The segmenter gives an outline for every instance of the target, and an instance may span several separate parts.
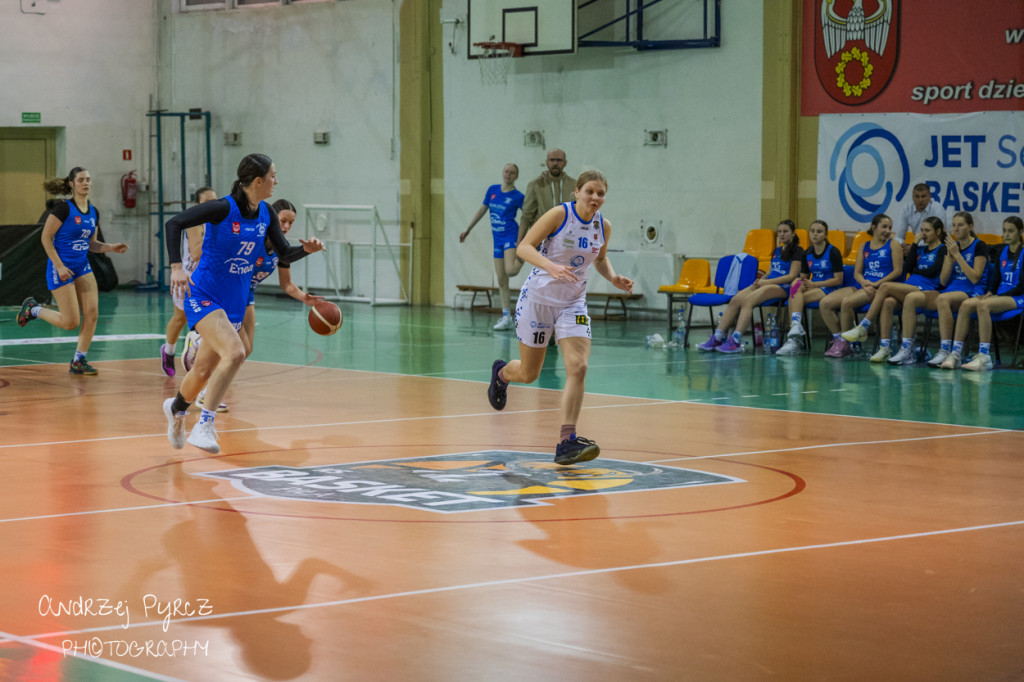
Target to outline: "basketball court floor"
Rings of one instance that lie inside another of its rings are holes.
[[[664,331],[660,320],[596,321],[580,433],[601,443],[600,459],[566,468],[552,464],[564,371],[554,350],[537,385],[510,388],[508,408],[495,413],[484,396],[492,359],[517,357],[513,333],[491,332],[492,315],[465,311],[342,304],[346,323],[334,337],[318,337],[307,328],[304,307],[289,299],[259,297],[255,349],[228,393],[229,413],[217,415],[221,454],[169,447],[161,404],[180,380],[162,374],[156,352],[172,307],[168,295],[122,291],[101,295],[99,329],[89,357],[100,375],[80,378],[66,373],[75,338],[38,321],[18,329],[8,308],[0,325],[0,454],[6,474],[0,480],[0,680],[1024,680],[1024,410],[1024,372],[1008,370],[981,374],[872,366],[864,359],[729,357],[644,348],[645,335]]]

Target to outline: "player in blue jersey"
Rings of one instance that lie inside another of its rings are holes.
[[[1021,275],[1024,264],[1024,250],[1021,245],[1024,240],[1024,223],[1019,216],[1010,216],[1002,224],[1004,246],[998,251],[990,250],[996,272],[993,291],[989,291],[980,296],[972,297],[963,302],[958,312],[954,336],[954,343],[965,340],[969,332],[971,315],[976,313],[978,322],[979,352],[971,361],[962,365],[962,369],[973,371],[991,370],[993,366],[990,351],[992,336],[992,314],[1024,309],[1024,279]]]
[[[853,328],[843,332],[842,336],[847,342],[864,341],[873,322],[879,319],[879,329],[885,332],[891,328],[895,308],[899,305],[905,305],[903,317],[901,349],[893,355],[890,347],[891,337],[881,334],[879,350],[869,359],[873,362],[887,362],[893,365],[905,365],[914,363],[912,348],[918,308],[935,310],[935,304],[941,288],[940,277],[945,261],[946,247],[943,243],[946,236],[943,223],[939,218],[928,216],[919,225],[920,242],[912,245],[905,261],[905,268],[910,274],[905,281],[888,281],[881,285],[861,323]]]
[[[61,329],[74,330],[81,324],[75,353],[68,372],[77,375],[97,375],[97,370],[87,362],[86,356],[95,332],[98,316],[98,287],[87,256],[88,252],[108,252],[125,253],[128,248],[126,243],[106,243],[98,240],[99,212],[89,200],[91,181],[90,173],[82,167],[74,167],[65,178],[58,178],[44,182],[44,190],[53,195],[72,195],[71,199],[58,203],[46,218],[41,239],[49,260],[47,264],[47,285],[57,305],[57,311],[40,306],[32,297],[26,298],[17,317],[18,326],[24,326],[32,319],[41,319]]]
[[[275,167],[271,159],[264,154],[249,154],[239,163],[236,180],[229,196],[194,206],[170,219],[166,225],[166,241],[171,269],[171,291],[183,292],[188,325],[203,337],[204,341],[175,398],[168,398],[162,406],[168,422],[168,438],[174,448],[183,448],[186,438],[184,419],[189,406],[208,383],[207,405],[219,405],[245,357],[245,347],[238,332],[243,323],[256,263],[264,252],[264,240],[269,238],[275,251],[284,261],[293,262],[303,253],[313,253],[323,248],[321,240],[300,241],[300,246],[291,246],[283,235],[276,213],[267,203],[277,182]],[[202,257],[191,278],[181,269],[180,234],[187,226],[207,224]],[[208,452],[220,452],[214,423],[215,411],[204,407],[199,422],[188,436],[189,443]]]
[[[849,342],[842,337],[841,330],[854,328],[856,309],[871,302],[877,294],[878,287],[888,281],[897,281],[902,277],[903,261],[903,248],[892,236],[892,219],[884,214],[878,214],[873,217],[871,225],[867,232],[872,236],[858,251],[854,268],[855,285],[843,287],[823,298],[819,304],[819,312],[830,329],[840,330],[833,333],[833,342],[824,356],[838,358],[848,356],[853,352]],[[839,319],[835,316],[839,307]]]
[[[282,261],[268,238],[264,242],[264,254],[257,259],[250,288],[249,298],[241,328],[239,334],[245,348],[246,357],[250,356],[253,348],[255,328],[255,290],[263,282],[277,269],[279,274],[279,286],[285,293],[309,306],[313,306],[324,297],[304,292],[291,280],[290,263]],[[271,205],[277,214],[282,233],[286,235],[292,227],[297,217],[296,207],[289,200],[281,199]],[[201,336],[193,330],[189,334],[183,361],[190,368],[201,343]],[[199,407],[203,407],[206,403],[205,388],[196,402]],[[216,408],[216,412],[227,412],[230,408],[222,401]],[[308,254],[303,251],[300,258]]]
[[[730,354],[740,353],[744,350],[742,338],[744,331],[751,326],[754,308],[769,300],[788,298],[791,284],[799,277],[804,256],[804,252],[795,233],[795,224],[789,219],[780,222],[776,228],[777,248],[772,252],[770,269],[765,275],[732,297],[721,316],[718,325],[707,342],[698,346],[698,350],[707,352],[714,351]],[[728,335],[729,327],[734,327],[733,334]]]
[[[562,466],[591,460],[598,456],[601,448],[593,441],[576,435],[576,425],[582,406],[591,341],[591,331],[586,299],[586,286],[591,267],[619,289],[631,293],[634,281],[615,272],[606,254],[611,225],[600,213],[608,187],[606,178],[599,171],[586,171],[577,180],[574,202],[566,202],[547,211],[527,232],[517,250],[519,257],[534,266],[522,288],[517,303],[515,320],[520,359],[506,363],[502,359],[494,360],[488,394],[490,405],[498,411],[506,407],[508,382],[533,383],[540,374],[551,335],[555,336],[563,357],[566,378],[562,396],[560,441],[553,461]]]
[[[806,304],[819,301],[827,295],[841,286],[843,281],[843,268],[842,255],[837,248],[828,242],[828,224],[821,219],[813,221],[808,229],[809,244],[805,252],[801,270],[801,279],[793,283],[789,288],[790,296],[788,304],[791,320],[786,342],[775,354],[784,356],[796,354],[800,352],[805,333],[802,323],[802,313]]]
[[[166,341],[161,347],[161,369],[168,376],[175,376],[175,348],[177,340],[187,321],[185,316],[183,299],[179,292],[178,296],[172,293],[172,301],[174,309],[166,328]],[[206,226],[200,225],[188,228],[183,235],[182,256],[182,268],[189,276],[193,272],[202,252],[202,242]],[[216,193],[212,188],[204,186],[195,191],[194,200],[197,205],[217,198]]]
[[[523,207],[524,195],[514,185],[519,173],[518,167],[511,163],[503,167],[501,184],[490,185],[485,194],[483,204],[474,215],[465,231],[460,234],[460,243],[464,242],[470,232],[484,214],[489,212],[494,246],[493,252],[495,273],[497,277],[502,312],[502,316],[494,326],[493,330],[507,330],[514,326],[510,313],[509,304],[510,298],[509,279],[519,273],[523,263],[516,255],[519,228],[516,218],[517,212]]]
[[[989,258],[989,247],[975,235],[973,217],[969,212],[960,211],[953,214],[951,233],[946,239],[947,262],[939,279],[945,287],[936,300],[940,332],[940,350],[927,362],[928,366],[955,369],[960,367],[963,345],[963,340],[953,342],[955,322],[954,316],[964,302],[970,298],[983,295],[987,287],[986,275]]]

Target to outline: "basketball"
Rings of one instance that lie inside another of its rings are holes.
[[[334,334],[342,326],[342,314],[338,306],[330,301],[323,300],[317,302],[314,306],[310,308],[308,315],[309,324],[311,329],[318,334],[326,336]]]

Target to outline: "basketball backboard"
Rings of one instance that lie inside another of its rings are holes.
[[[468,58],[473,59],[484,56],[484,50],[474,46],[475,42],[509,42],[523,44],[523,55],[571,53],[576,51],[576,0],[470,0],[467,18],[468,42]]]

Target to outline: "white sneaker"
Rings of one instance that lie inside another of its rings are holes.
[[[790,356],[799,354],[802,349],[799,337],[791,336],[786,341],[775,354],[781,356]]]
[[[931,359],[926,362],[929,367],[938,368],[949,357],[950,351],[941,348]]]
[[[870,362],[875,363],[879,363],[887,361],[891,354],[890,346],[880,346],[878,350],[870,358]]]
[[[862,342],[866,340],[868,336],[867,329],[859,324],[852,329],[842,332],[841,336],[845,340],[851,342]]]
[[[915,363],[914,354],[913,350],[901,346],[901,348],[885,362],[890,365],[911,365]]]
[[[493,330],[502,331],[507,330],[513,327],[511,315],[503,315],[497,323],[493,326]]]
[[[167,398],[163,404],[163,410],[168,422],[168,439],[172,447],[176,449],[182,449],[185,444],[186,435],[185,426],[185,415],[178,416],[174,415],[171,408],[175,398]]]
[[[993,369],[993,363],[990,355],[978,352],[970,362],[963,364],[961,368],[964,370],[973,371],[989,371]]]
[[[806,335],[801,323],[796,323],[791,325],[789,330],[787,334],[787,338],[802,338]]]
[[[186,372],[190,371],[195,359],[201,339],[199,333],[193,330],[189,332],[186,336],[184,344],[184,350],[182,354],[182,362]]]
[[[220,449],[217,440],[218,439],[213,420],[207,420],[209,421],[197,423],[188,437],[187,442],[195,447],[213,454],[219,453]]]
[[[941,369],[948,369],[952,370],[959,369],[961,365],[961,353],[952,350],[941,364]]]

